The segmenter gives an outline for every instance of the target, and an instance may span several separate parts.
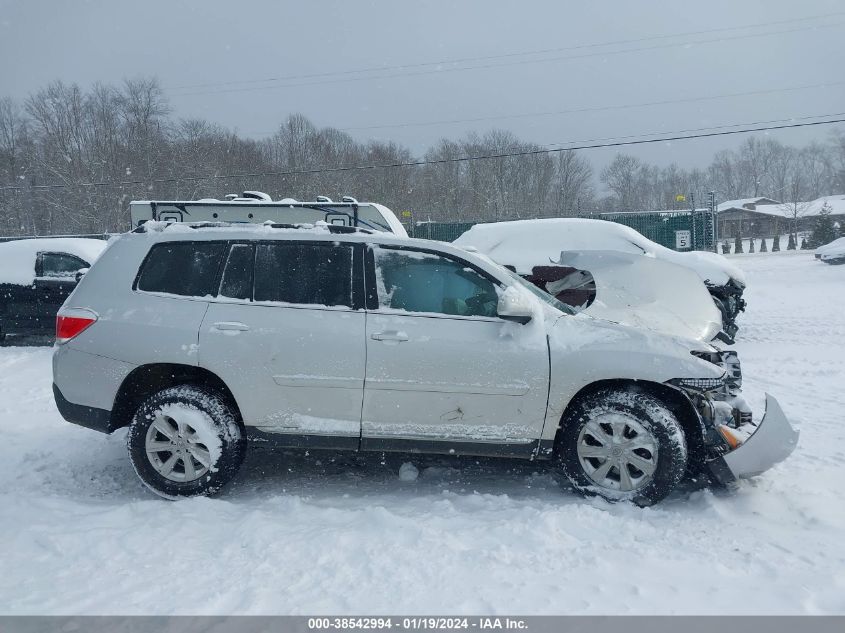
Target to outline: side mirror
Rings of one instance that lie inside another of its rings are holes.
[[[511,286],[500,296],[497,307],[497,314],[500,318],[517,322],[523,324],[527,323],[534,317],[534,306],[530,297],[525,295],[525,291],[521,291],[517,287]]]
[[[80,268],[75,274],[75,281],[78,283],[84,276],[87,272],[88,272],[89,268]]]

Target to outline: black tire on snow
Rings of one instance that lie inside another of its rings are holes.
[[[231,408],[222,397],[213,391],[193,385],[181,385],[160,390],[141,403],[132,420],[127,438],[127,445],[131,461],[138,476],[149,489],[158,495],[169,499],[214,494],[233,478],[245,457],[246,445],[245,433]],[[147,455],[145,445],[147,433],[154,420],[155,414],[167,405],[175,405],[203,414],[220,442],[219,455],[206,474],[193,481],[180,482],[169,480],[156,470]]]
[[[601,389],[577,400],[569,406],[563,417],[556,441],[556,458],[563,472],[575,488],[583,494],[597,495],[611,501],[631,501],[640,506],[653,505],[666,497],[683,478],[687,467],[688,455],[686,439],[681,425],[671,410],[656,397],[636,387]],[[614,490],[597,485],[588,476],[580,462],[577,452],[577,444],[580,432],[584,425],[596,416],[609,412],[621,413],[635,418],[657,441],[657,465],[651,479],[643,488],[629,492]]]

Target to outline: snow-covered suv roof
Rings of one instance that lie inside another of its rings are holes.
[[[662,259],[694,270],[702,280],[707,280],[716,285],[725,285],[731,278],[744,285],[745,277],[742,271],[722,256],[715,253],[699,251],[681,252],[671,250],[648,239],[632,228],[605,220],[578,218],[556,218],[476,224],[454,241],[456,245],[473,246],[501,264],[515,266],[520,273],[529,274],[534,266],[545,265],[559,260],[562,251],[616,251]]]

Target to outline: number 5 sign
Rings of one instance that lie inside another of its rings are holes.
[[[676,230],[675,235],[676,249],[687,249],[691,248],[691,230]]]

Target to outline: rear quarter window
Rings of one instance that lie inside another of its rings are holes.
[[[175,295],[203,297],[216,294],[216,282],[221,261],[227,244],[220,242],[197,242],[181,243],[163,243],[153,246],[141,267],[136,288],[141,291],[166,293]]]

